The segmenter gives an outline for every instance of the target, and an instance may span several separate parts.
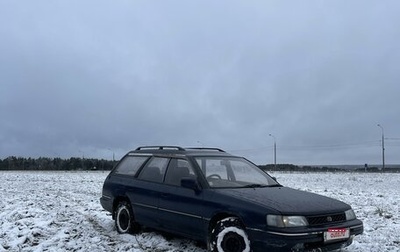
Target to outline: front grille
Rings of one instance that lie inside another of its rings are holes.
[[[307,220],[310,226],[324,225],[325,224],[340,222],[345,221],[346,219],[345,213],[340,213],[338,214],[323,215],[317,216],[311,216],[307,217]]]

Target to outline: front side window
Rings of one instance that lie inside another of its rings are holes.
[[[146,165],[142,170],[139,175],[138,178],[143,180],[162,183],[163,179],[167,166],[169,162],[169,158],[153,157]]]
[[[165,183],[170,185],[181,186],[181,180],[185,178],[196,178],[195,172],[194,171],[192,167],[187,160],[173,158],[169,164],[166,174],[165,181]]]
[[[210,187],[216,187],[221,188],[225,187],[229,188],[250,187],[254,187],[275,186],[279,185],[276,181],[252,163],[243,158],[227,157],[197,157],[196,161],[207,180]]]
[[[118,174],[134,176],[139,169],[149,157],[143,156],[126,156],[118,165],[115,170],[114,173]]]

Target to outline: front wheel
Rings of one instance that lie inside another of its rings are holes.
[[[229,217],[219,221],[211,232],[210,235],[209,247],[211,252],[250,252],[250,242],[247,235],[238,218],[233,217]]]
[[[134,222],[132,210],[130,204],[124,201],[119,203],[116,209],[115,216],[115,225],[118,232],[119,233],[123,234],[130,233],[134,233],[138,231],[138,224]]]

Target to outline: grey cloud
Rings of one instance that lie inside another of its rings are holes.
[[[271,133],[277,136],[280,162],[309,164],[322,163],[380,163],[380,129],[375,125],[381,122],[388,137],[399,137],[398,125],[399,55],[398,3],[392,0],[384,4],[371,1],[297,2],[275,1],[270,2],[210,1],[193,2],[179,1],[145,1],[123,2],[89,1],[48,2],[37,1],[31,2],[0,2],[0,111],[2,118],[0,129],[0,158],[11,155],[32,156],[76,156],[84,153],[88,156],[109,158],[112,150],[120,156],[128,150],[142,144],[177,144],[187,146],[202,144],[220,147],[248,157],[259,163],[272,162]],[[387,147],[388,162],[398,163],[399,142],[393,141]]]

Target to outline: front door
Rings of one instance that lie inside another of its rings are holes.
[[[160,194],[159,207],[159,211],[160,223],[162,224],[162,228],[176,232],[174,233],[189,235],[194,238],[198,238],[203,236],[205,231],[203,216],[202,217],[203,209],[202,203],[203,197],[202,192],[195,192],[193,189],[183,188],[180,182],[182,178],[192,178],[197,179],[193,169],[187,160],[181,159],[172,159],[168,167],[165,177],[165,190]]]

